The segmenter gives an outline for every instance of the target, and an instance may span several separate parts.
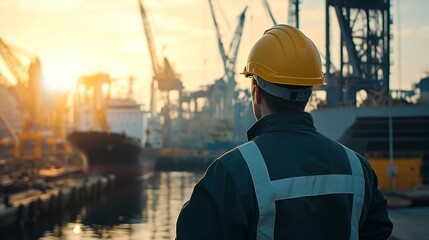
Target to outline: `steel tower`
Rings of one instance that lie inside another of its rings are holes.
[[[389,91],[390,59],[390,27],[391,23],[390,8],[390,0],[326,0],[326,63],[327,103],[329,107],[335,107],[345,105],[355,105],[357,92],[363,89],[366,93],[367,97],[363,104],[368,105],[378,105],[387,103]],[[334,9],[338,22],[340,30],[340,47],[339,52],[340,60],[339,69],[336,71],[330,71],[332,63],[331,58],[331,27],[330,10]]]

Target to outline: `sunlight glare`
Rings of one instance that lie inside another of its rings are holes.
[[[110,84],[108,83],[103,83],[102,86],[102,95],[105,96],[109,95],[110,89]]]
[[[80,224],[75,224],[75,226],[73,228],[73,233],[77,234],[81,233],[82,227]]]
[[[48,59],[42,63],[44,78],[44,89],[49,92],[54,92],[58,91],[71,90],[74,88],[82,68],[82,62],[78,56],[67,54],[62,55],[57,55]]]

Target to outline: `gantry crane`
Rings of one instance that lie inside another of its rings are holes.
[[[150,54],[152,65],[153,73],[153,77],[151,87],[151,97],[150,110],[152,115],[154,115],[156,110],[156,98],[155,93],[156,89],[155,84],[158,84],[157,88],[161,91],[168,92],[175,90],[179,91],[179,99],[181,94],[183,87],[182,83],[180,79],[180,75],[176,73],[169,61],[167,57],[164,57],[162,63],[159,63],[155,42],[152,33],[146,10],[143,3],[143,0],[138,0],[142,21],[144,27],[145,35]],[[179,107],[179,119],[182,114],[181,111],[181,107]]]
[[[326,79],[328,88],[327,95],[328,107],[334,107],[345,105],[356,105],[356,96],[358,91],[363,90],[367,93],[366,105],[374,105],[387,104],[389,97],[390,81],[390,42],[391,36],[390,27],[391,23],[390,0],[376,0],[370,1],[348,0],[326,0],[326,58],[327,70],[332,63],[330,46],[332,33],[330,29],[331,20],[330,15],[331,9],[334,10],[340,28],[340,32],[339,36],[341,45],[339,49],[340,53],[340,64],[338,77],[328,71]]]
[[[79,79],[78,86],[80,88],[75,98],[75,118],[76,116],[75,122],[80,122],[87,120],[92,123],[91,131],[98,131],[107,132],[109,131],[109,127],[107,119],[107,112],[106,112],[108,101],[110,97],[110,84],[111,80],[108,74],[102,73],[92,75],[88,76],[84,76]],[[83,113],[88,109],[83,108],[84,106],[89,107],[91,111],[92,115],[88,115]],[[87,116],[91,119],[78,119],[83,116]],[[82,125],[86,125],[85,121]]]
[[[153,76],[151,86],[151,90],[150,111],[153,118],[156,114],[157,108],[156,100],[157,100],[156,94],[157,90],[163,92],[167,92],[167,99],[166,103],[161,111],[161,115],[164,117],[163,142],[166,147],[172,144],[170,142],[172,131],[170,112],[171,111],[170,96],[170,91],[178,91],[178,104],[177,113],[179,124],[178,122],[179,129],[181,129],[183,115],[182,102],[182,95],[183,85],[180,79],[180,75],[176,73],[167,57],[164,56],[162,63],[159,63],[156,47],[152,33],[146,10],[143,3],[143,0],[138,0],[141,16],[146,38],[146,40],[150,53],[153,71]]]
[[[14,153],[17,158],[24,159],[41,159],[42,155],[41,122],[41,106],[42,92],[41,88],[42,80],[41,64],[38,58],[31,59],[30,66],[28,70],[11,49],[1,38],[0,40],[0,54],[7,67],[12,74],[16,81],[16,84],[9,80],[3,75],[0,77],[3,86],[14,96],[17,101],[21,115],[20,114],[21,124],[21,130],[18,136],[19,141],[18,148]]]
[[[230,43],[228,51],[225,49],[220,32],[219,26],[216,17],[212,2],[213,1],[209,0],[209,3],[212,17],[216,32],[217,39],[219,51],[223,62],[224,71],[224,75],[221,79],[226,82],[225,96],[223,102],[224,107],[223,110],[223,116],[232,123],[234,122],[234,108],[233,104],[236,93],[235,91],[236,83],[235,79],[236,69],[235,71],[237,57],[244,25],[247,8],[247,5],[242,12],[239,17],[239,21],[234,33],[233,38]]]

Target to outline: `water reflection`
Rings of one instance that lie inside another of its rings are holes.
[[[105,197],[80,209],[73,220],[70,219],[45,232],[42,238],[49,239],[53,238],[72,239],[145,239],[174,239],[175,235],[175,225],[178,214],[184,202],[189,199],[191,193],[194,185],[202,176],[202,173],[182,172],[157,172],[154,177],[143,184],[139,184],[122,186],[117,186],[115,191],[111,193],[109,197]]]

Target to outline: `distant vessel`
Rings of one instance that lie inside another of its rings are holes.
[[[87,114],[90,106],[81,106],[77,126],[78,130],[69,134],[68,139],[71,144],[76,147],[78,151],[82,153],[86,161],[88,174],[93,175],[101,175],[114,174],[119,181],[124,180],[132,180],[148,178],[153,175],[157,158],[161,144],[160,126],[157,122],[157,118],[145,118],[144,113],[135,101],[128,99],[110,99],[107,101],[106,116],[109,127],[109,132],[93,131],[87,129],[91,124],[93,115]]]

